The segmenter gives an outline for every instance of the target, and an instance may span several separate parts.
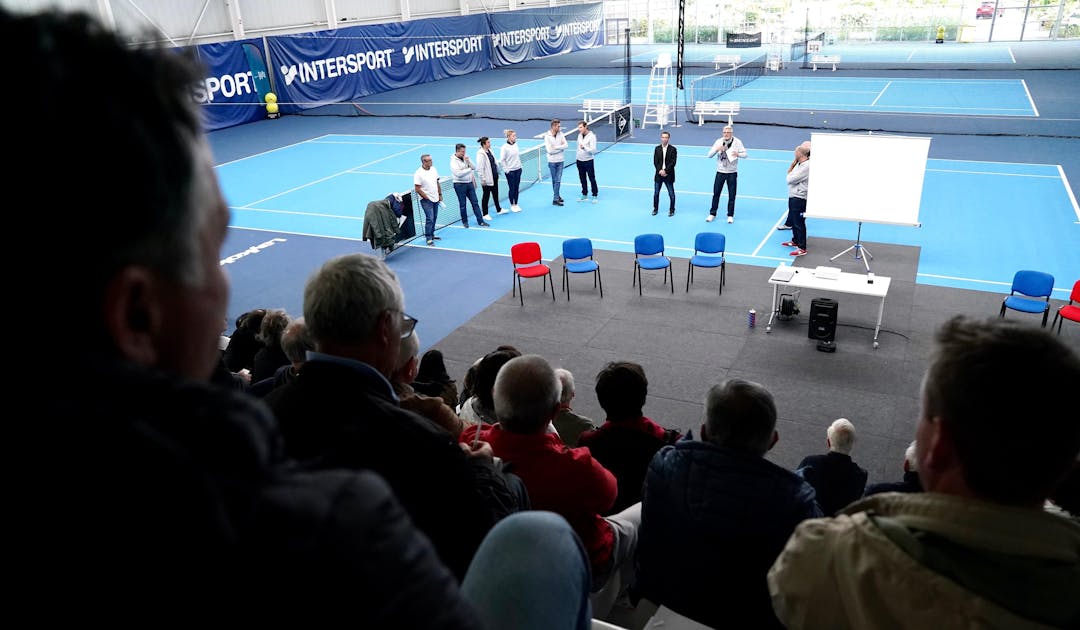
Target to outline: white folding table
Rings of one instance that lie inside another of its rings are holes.
[[[875,275],[871,284],[869,274],[859,274],[840,272],[836,278],[818,277],[813,269],[780,265],[769,279],[769,283],[773,286],[772,309],[766,329],[766,333],[770,332],[774,316],[779,312],[778,291],[779,286],[788,286],[801,289],[811,289],[830,292],[858,295],[880,298],[877,321],[874,332],[873,349],[879,348],[878,338],[881,326],[885,301],[891,282],[891,278]],[[780,280],[781,270],[793,271],[789,280]]]

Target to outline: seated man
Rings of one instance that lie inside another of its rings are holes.
[[[386,479],[418,528],[430,538],[444,563],[459,577],[463,575],[482,537],[500,518],[522,507],[520,499],[494,464],[489,445],[463,449],[450,434],[427,419],[401,408],[388,379],[397,365],[401,337],[413,334],[417,321],[405,313],[403,293],[395,273],[382,261],[370,256],[351,254],[331,259],[310,277],[304,291],[304,317],[316,347],[303,367],[303,377],[274,390],[265,399],[280,422],[285,453],[309,469],[345,468],[374,470]]]
[[[701,428],[702,441],[683,440],[659,450],[649,468],[644,490],[636,581],[630,593],[665,607],[714,628],[781,628],[772,610],[765,575],[798,523],[820,515],[813,488],[797,475],[766,460],[763,455],[777,443],[776,408],[771,394],[759,384],[732,378],[710,389],[704,402],[705,421]]]
[[[615,500],[616,484],[613,475],[599,464],[585,448],[568,449],[557,435],[548,431],[548,426],[559,411],[559,382],[551,365],[538,355],[525,355],[510,360],[499,370],[494,387],[494,406],[499,423],[493,426],[470,426],[462,435],[462,441],[472,440],[480,428],[480,437],[490,443],[496,455],[509,463],[526,486],[533,508],[558,513],[567,519],[581,538],[589,554],[593,571],[593,592],[601,591],[618,572],[629,570],[635,547],[640,516],[640,503],[615,516],[603,517]],[[598,616],[602,618],[606,611],[598,610]]]
[[[827,454],[806,456],[795,471],[815,488],[818,503],[824,514],[830,515],[862,496],[868,476],[867,471],[856,464],[850,456],[855,440],[855,428],[849,420],[841,417],[828,426],[826,444],[829,450]]]
[[[401,407],[426,418],[447,431],[456,439],[460,434],[465,424],[441,397],[424,395],[416,392],[410,383],[414,382],[418,369],[418,362],[419,341],[415,331],[410,335],[401,339],[398,364],[390,378]]]
[[[618,479],[619,494],[611,512],[617,512],[641,501],[641,490],[646,471],[654,455],[662,446],[673,443],[682,436],[676,431],[665,429],[642,414],[648,392],[648,382],[642,366],[631,362],[620,361],[607,364],[597,375],[595,389],[597,398],[606,415],[606,421],[599,429],[582,433],[578,445],[588,447],[593,456]]]
[[[956,316],[938,331],[936,348],[922,383],[920,416],[916,428],[916,454],[924,493],[875,495],[847,507],[837,517],[812,520],[800,525],[768,574],[776,614],[790,628],[956,628],[1080,627],[1080,525],[1043,510],[1045,502],[1080,455],[1080,427],[1075,410],[1075,389],[1080,380],[1080,357],[1060,340],[1042,330],[1007,320],[976,321]]]
[[[915,493],[923,491],[919,479],[917,459],[915,455],[917,442],[913,440],[905,451],[903,466],[903,480],[896,482],[882,482],[868,485],[864,496],[868,496],[888,492]]]
[[[560,402],[560,410],[553,423],[555,428],[564,444],[571,448],[577,447],[580,434],[585,431],[596,429],[594,422],[590,419],[574,412],[571,407],[571,403],[576,394],[575,382],[572,372],[563,368],[558,368],[555,373],[559,379],[561,387]]]

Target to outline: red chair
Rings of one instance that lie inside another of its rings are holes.
[[[511,254],[514,270],[512,294],[516,292],[523,306],[523,291],[521,287],[521,278],[531,278],[540,277],[544,278],[544,290],[547,290],[548,280],[551,280],[551,290],[553,302],[555,301],[554,286],[550,267],[542,262],[540,245],[536,242],[525,242],[516,244],[511,247]]]
[[[1068,305],[1064,305],[1059,308],[1051,325],[1052,330],[1056,322],[1057,326],[1057,331],[1060,335],[1061,327],[1065,319],[1080,323],[1080,279],[1074,285],[1071,292]],[[1061,319],[1059,323],[1059,316]]]

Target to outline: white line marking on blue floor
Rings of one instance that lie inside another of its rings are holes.
[[[1006,49],[1008,53],[1012,63],[1015,64],[1016,62],[1015,56],[1013,54],[1011,47],[1006,47]]]
[[[355,216],[321,213],[306,211],[299,211],[283,210],[267,208],[257,208],[246,206],[230,206],[230,210],[241,210],[249,212],[255,212],[271,214],[290,215],[296,215],[308,217],[318,217],[338,219],[353,221],[363,221],[363,217]]]
[[[1039,115],[1038,110],[1034,102],[1027,85],[1025,80],[1021,78],[1021,83],[1023,87],[1035,116],[1038,117]]]
[[[487,94],[491,94],[520,86],[547,80],[553,77],[555,75],[550,75],[541,78],[514,84],[500,88],[479,93],[468,96],[461,99],[456,99],[448,102],[452,104],[461,104],[468,99],[476,98]]]
[[[1070,185],[1067,177],[1061,165],[1057,165],[1060,177],[1078,219],[1076,223],[1080,223],[1080,207]]]
[[[876,106],[878,101],[884,94],[887,89],[892,85],[892,81],[889,81],[881,90],[873,101],[870,105],[871,107]]]
[[[770,228],[771,232],[767,233],[750,256],[757,257],[760,251],[774,235],[783,235],[776,233],[781,232],[775,228],[784,223],[787,215],[786,209],[781,215],[777,222]],[[784,234],[790,235],[792,232],[784,232]]]
[[[1006,282],[957,277],[934,274],[920,273],[916,273],[917,276],[934,278],[983,284],[988,284],[998,286],[1007,287],[1011,287],[1011,282]],[[1068,294],[1071,290],[1071,288],[1054,288],[1052,292],[1059,292],[1063,294]]]

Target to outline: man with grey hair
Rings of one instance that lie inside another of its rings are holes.
[[[400,344],[398,364],[390,378],[401,407],[426,418],[447,431],[457,439],[465,425],[453,409],[449,407],[441,397],[426,396],[415,391],[411,384],[415,380],[419,363],[419,339],[415,331],[410,335],[402,338]]]
[[[882,482],[868,485],[863,496],[868,496],[888,492],[915,493],[923,491],[919,480],[918,465],[916,454],[916,441],[913,440],[905,450],[903,464],[903,477],[901,481],[895,482]]]
[[[303,317],[299,317],[289,322],[281,336],[280,346],[285,356],[291,363],[279,367],[272,376],[251,384],[247,392],[261,398],[274,389],[295,380],[307,358],[307,351],[315,349],[314,342],[309,333]]]
[[[555,372],[561,386],[560,405],[559,412],[553,423],[556,430],[566,446],[573,448],[578,445],[578,439],[582,432],[598,428],[593,421],[587,417],[575,413],[570,406],[576,395],[575,381],[572,373],[564,368],[557,368]]]
[[[942,325],[921,387],[921,407],[915,432],[918,466],[924,493],[874,495],[851,505],[832,518],[810,520],[799,526],[768,574],[776,614],[790,628],[970,627],[989,628],[1080,628],[1080,525],[1044,510],[1045,501],[1074,466],[1080,451],[1080,430],[1075,403],[1076,384],[1080,382],[1080,356],[1059,339],[1038,328],[1002,319],[974,320],[959,315]]]
[[[710,388],[705,399],[701,441],[682,440],[661,449],[651,461],[644,487],[636,582],[630,593],[711,627],[782,628],[774,615],[765,578],[767,570],[798,523],[807,518],[821,516],[812,487],[794,473],[766,460],[764,456],[777,442],[776,409],[772,395],[759,384],[732,378]]]
[[[796,472],[815,488],[819,505],[825,515],[831,515],[863,495],[868,477],[868,472],[853,461],[851,453],[855,440],[855,428],[847,418],[841,418],[834,421],[827,429],[826,445],[828,449],[827,453],[807,456],[798,465]]]
[[[593,605],[596,618],[605,617],[631,572],[640,515],[640,503],[610,517],[600,516],[613,505],[617,494],[617,484],[614,476],[594,459],[586,447],[569,449],[556,434],[548,432],[548,426],[560,410],[560,383],[551,365],[539,355],[524,355],[510,360],[500,369],[495,381],[493,396],[498,425],[468,428],[462,435],[463,440],[471,439],[478,429],[482,438],[489,442],[496,455],[514,466],[514,471],[524,482],[534,509],[551,511],[564,516],[577,532],[589,555],[593,572]]]
[[[738,166],[738,159],[747,157],[747,152],[741,140],[733,135],[733,129],[731,125],[726,125],[722,131],[722,137],[717,139],[708,152],[707,157],[711,158],[716,155],[717,161],[710,210],[705,221],[710,222],[716,218],[719,201],[724,185],[728,186],[727,217],[727,223],[733,223],[737,190]]]
[[[402,338],[413,335],[417,320],[405,313],[403,294],[396,275],[383,261],[371,256],[352,254],[331,259],[310,277],[305,288],[303,312],[317,349],[309,353],[303,377],[270,393],[266,399],[280,422],[286,453],[309,468],[367,468],[384,476],[420,530],[430,537],[445,564],[462,577],[480,540],[498,519],[520,507],[502,472],[494,467],[490,446],[481,442],[473,448],[459,446],[450,434],[424,418],[402,408],[389,380],[398,366]]]

